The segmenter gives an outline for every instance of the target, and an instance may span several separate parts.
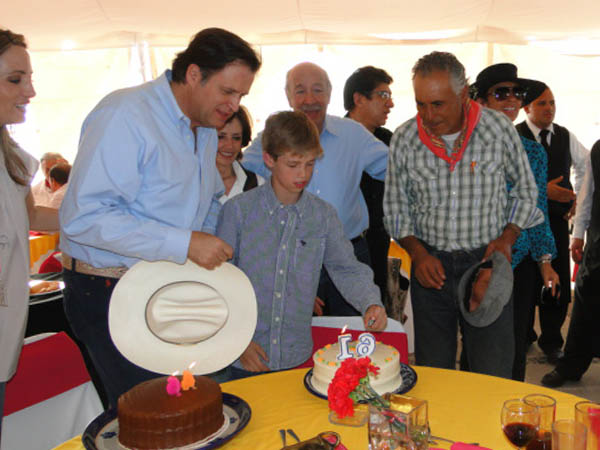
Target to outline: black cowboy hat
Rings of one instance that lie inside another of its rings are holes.
[[[474,100],[485,97],[490,87],[498,83],[505,82],[514,82],[524,89],[528,92],[533,86],[536,81],[517,77],[517,68],[514,64],[508,63],[500,63],[489,66],[480,72],[477,77],[475,83],[472,84],[470,88],[470,95]],[[527,102],[524,100],[523,105]]]

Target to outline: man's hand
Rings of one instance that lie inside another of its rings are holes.
[[[512,259],[512,247],[516,241],[520,233],[520,230],[515,224],[508,223],[499,237],[489,243],[486,249],[483,259],[487,259],[495,250],[503,254],[510,263]]]
[[[576,208],[577,202],[578,201],[574,200],[571,207],[567,213],[565,214],[563,218],[567,221],[568,221],[574,216],[576,212]]]
[[[580,264],[582,260],[584,243],[583,239],[577,238],[573,238],[572,240],[570,249],[572,258],[575,263]]]
[[[385,310],[382,306],[376,305],[369,306],[364,314],[363,318],[365,329],[368,331],[382,331],[386,328],[387,324],[387,316]]]
[[[244,369],[249,371],[254,372],[270,371],[269,367],[265,365],[264,361],[268,362],[269,359],[265,352],[260,345],[253,341],[252,340],[247,348],[240,357],[240,361]]]
[[[323,316],[323,309],[325,305],[325,303],[320,297],[316,296],[314,305],[313,309],[313,313],[318,316]]]
[[[233,257],[233,249],[226,242],[215,236],[203,232],[193,231],[191,237],[188,250],[188,258],[204,268],[211,270],[217,267]]]
[[[563,180],[563,175],[552,180],[547,183],[547,195],[548,199],[560,202],[568,202],[576,199],[576,195],[573,191],[563,187],[559,186],[558,183]]]
[[[552,287],[552,296],[555,297],[556,295],[556,291],[557,287],[560,283],[559,277],[552,267],[551,263],[543,263],[538,265],[539,267],[543,282],[544,287]]]
[[[445,282],[445,272],[441,261],[437,258],[431,255],[416,237],[411,235],[400,239],[399,244],[410,254],[412,268],[419,283],[426,288],[434,288],[440,290]]]

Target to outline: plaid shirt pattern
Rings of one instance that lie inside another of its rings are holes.
[[[357,261],[351,243],[344,235],[343,227],[332,205],[305,191],[296,204],[284,205],[279,202],[269,180],[262,185],[238,195],[225,203],[219,217],[216,235],[232,246],[235,253],[231,262],[245,272],[250,280],[256,295],[258,311],[257,324],[253,340],[264,349],[269,358],[266,364],[272,370],[291,368],[304,362],[312,353],[311,323],[314,303],[322,265],[326,268],[334,283],[344,297],[363,314],[370,305],[381,305],[379,289],[373,282],[373,272],[368,266]],[[239,360],[233,364],[237,367],[242,367]]]
[[[413,235],[440,250],[448,251],[473,249],[484,246],[499,236],[507,223],[514,223],[522,229],[528,228],[543,221],[542,212],[536,208],[537,188],[520,139],[513,125],[503,114],[484,108],[479,122],[473,132],[462,159],[451,173],[447,163],[432,153],[419,139],[416,118],[411,119],[397,129],[391,141],[384,199],[384,223],[389,234],[396,239]],[[513,186],[512,191],[507,192],[507,182]]]

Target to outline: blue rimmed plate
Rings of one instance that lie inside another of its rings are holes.
[[[396,390],[391,393],[396,394],[404,394],[411,390],[415,385],[417,381],[417,375],[413,368],[406,364],[400,362],[400,371],[403,382]],[[312,383],[312,375],[313,369],[310,369],[306,374],[304,378],[304,384],[307,390],[312,394],[322,399],[327,400],[327,395],[323,394],[314,387]]]
[[[199,450],[209,450],[218,448],[230,440],[244,428],[250,420],[251,416],[251,409],[247,402],[237,396],[223,392],[223,411],[227,420],[224,426],[212,437],[205,441],[189,446],[190,449]],[[118,434],[118,422],[116,409],[109,409],[100,415],[89,424],[83,434],[82,439],[85,448],[89,450],[122,450],[124,447],[119,444],[117,436]]]

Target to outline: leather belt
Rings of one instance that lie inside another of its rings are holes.
[[[62,255],[62,264],[64,268],[82,274],[106,277],[111,278],[121,278],[129,268],[123,266],[115,267],[97,268],[80,260],[75,259],[63,252]]]
[[[351,239],[351,243],[354,244],[355,244],[361,240],[362,239],[366,237],[366,235],[367,231],[365,230],[357,236]]]

